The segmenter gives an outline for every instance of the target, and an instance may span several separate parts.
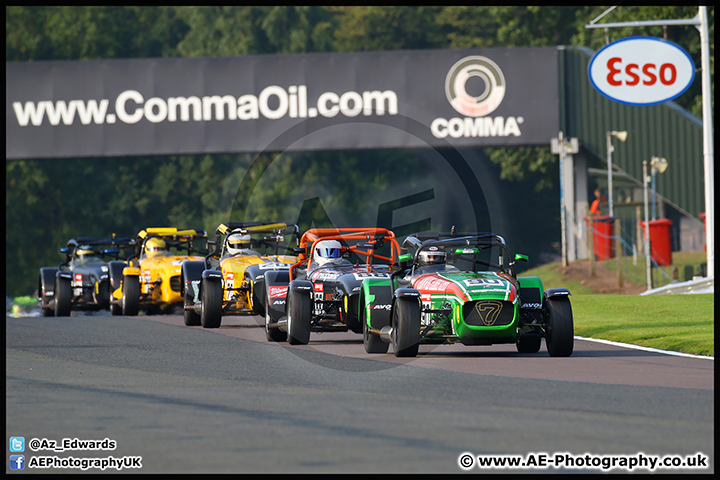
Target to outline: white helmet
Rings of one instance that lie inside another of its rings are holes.
[[[430,247],[429,250],[425,250],[421,251],[418,258],[418,262],[419,266],[435,265],[446,264],[446,253],[443,251],[437,249],[437,247]]]
[[[338,240],[323,240],[316,243],[314,250],[314,260],[318,265],[322,265],[333,260],[341,258],[342,254],[342,246]]]
[[[235,255],[242,252],[242,250],[250,249],[251,243],[251,236],[247,234],[236,233],[228,236],[227,243],[227,253],[231,255]]]

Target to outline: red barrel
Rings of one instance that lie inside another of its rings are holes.
[[[648,222],[651,246],[652,258],[659,266],[667,266],[672,264],[672,247],[670,231],[670,226],[674,223],[668,219],[653,220]],[[643,235],[645,239],[645,221],[637,223],[642,227]]]
[[[615,257],[614,221],[615,219],[608,215],[603,216],[593,216],[594,223],[593,236],[594,253],[597,260],[602,261],[610,259]],[[589,217],[585,218],[589,226]]]

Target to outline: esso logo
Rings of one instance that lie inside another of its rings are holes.
[[[654,105],[667,102],[679,96],[689,88],[695,78],[695,67],[691,58],[685,50],[672,42],[652,37],[629,37],[611,43],[596,53],[589,63],[588,72],[592,84],[602,95],[616,102],[631,105]]]

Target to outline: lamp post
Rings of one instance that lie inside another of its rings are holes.
[[[666,159],[661,157],[652,157],[650,165],[651,165],[652,187],[652,220],[656,220],[656,173],[662,173],[667,169],[668,163]]]
[[[646,275],[648,290],[652,290],[651,255],[652,255],[650,241],[649,216],[648,185],[652,180],[647,171],[648,162],[643,160],[643,183],[644,205],[644,213],[645,221],[644,223],[645,237],[644,247],[646,256]],[[661,157],[652,157],[650,162],[653,178],[656,172],[663,173],[667,168],[668,163],[666,159]]]
[[[612,143],[612,137],[617,137],[620,141],[625,142],[627,138],[627,131],[613,131],[615,130],[606,132],[607,144],[608,181],[608,213],[610,217],[614,216],[613,208],[612,181],[612,152],[614,151],[614,147]]]

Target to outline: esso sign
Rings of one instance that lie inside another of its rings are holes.
[[[672,42],[652,37],[629,37],[611,43],[596,53],[591,60],[588,69],[591,83],[600,93],[610,99],[620,103],[632,105],[654,105],[669,101],[679,96],[689,88],[695,78],[695,67],[691,58],[685,50]]]

